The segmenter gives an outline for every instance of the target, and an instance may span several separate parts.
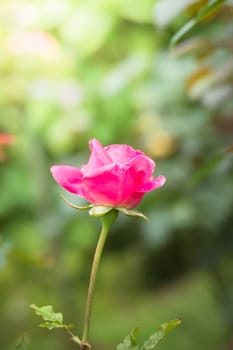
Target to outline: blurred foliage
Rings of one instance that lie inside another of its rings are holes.
[[[103,143],[126,143],[143,150],[156,160],[159,173],[168,177],[165,187],[145,197],[140,209],[150,218],[151,223],[120,216],[108,240],[98,280],[91,333],[97,350],[113,348],[129,330],[138,325],[145,331],[144,338],[162,321],[179,316],[183,321],[181,327],[161,343],[161,349],[167,350],[174,349],[174,341],[181,350],[232,348],[233,308],[232,214],[233,200],[232,190],[233,72],[232,46],[233,28],[232,21],[233,1],[184,0],[175,2],[171,0],[34,0],[2,0],[0,10],[0,37],[1,43],[0,66],[0,136],[0,165],[0,300],[1,318],[0,346],[5,350],[15,349],[18,340],[25,331],[30,335],[32,350],[73,348],[66,335],[56,330],[51,333],[36,328],[37,320],[29,308],[29,304],[50,305],[63,312],[65,318],[80,328],[91,261],[99,227],[98,221],[67,206],[58,194],[60,190],[50,177],[49,165],[62,163],[78,166],[86,162],[88,156],[87,143],[90,138],[96,137]],[[170,48],[171,41],[178,32],[179,41]],[[80,205],[82,201],[66,194],[67,198]],[[199,18],[207,8],[216,4],[206,16]],[[8,134],[14,142],[1,142]],[[186,26],[190,21],[196,25]]]

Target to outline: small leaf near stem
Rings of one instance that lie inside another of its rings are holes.
[[[62,313],[55,313],[52,305],[48,305],[40,307],[39,307],[34,304],[33,303],[30,307],[35,310],[36,315],[37,315],[41,316],[44,321],[44,322],[39,325],[40,327],[45,328],[51,330],[55,328],[63,328],[71,334],[74,335],[68,330],[74,326],[70,324],[68,325],[63,323],[63,317]]]
[[[86,307],[84,323],[83,334],[80,346],[81,350],[91,348],[90,344],[88,343],[90,323],[91,312],[93,299],[93,296],[95,284],[97,272],[99,265],[104,245],[110,228],[117,218],[118,214],[118,210],[112,209],[100,218],[102,218],[102,227],[99,239],[97,245],[93,261],[91,272],[89,285],[87,299],[86,303]]]
[[[31,304],[30,307],[35,310],[35,313],[43,318],[43,320],[50,322],[54,322],[60,324],[60,325],[63,324],[63,317],[62,313],[56,313],[53,311],[53,307],[52,305],[48,305],[40,307],[36,306],[35,304]]]
[[[150,350],[154,349],[157,345],[170,331],[181,323],[182,322],[178,319],[174,319],[176,320],[171,320],[160,325],[160,326],[155,333],[150,336],[148,340],[145,341],[141,348],[141,350]]]

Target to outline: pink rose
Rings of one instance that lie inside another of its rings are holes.
[[[91,154],[88,163],[79,169],[74,167],[63,165],[56,165],[51,167],[51,171],[54,178],[58,184],[68,191],[81,197],[94,204],[98,205],[131,209],[137,206],[142,199],[145,193],[156,189],[162,186],[165,182],[165,176],[159,176],[153,180],[153,172],[155,168],[155,164],[153,160],[148,157],[142,152],[127,145],[115,144],[103,147],[98,140],[92,139],[89,143]]]

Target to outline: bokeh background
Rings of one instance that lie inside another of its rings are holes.
[[[120,216],[108,239],[98,277],[94,303],[91,337],[95,349],[112,350],[135,326],[139,326],[142,339],[147,336],[162,322],[179,316],[183,323],[161,343],[160,350],[232,350],[233,310],[233,235],[233,179],[232,175],[233,89],[233,1],[188,0],[184,1],[160,0],[1,0],[0,13],[0,285],[0,348],[6,350],[14,350],[20,336],[26,332],[32,350],[71,350],[77,348],[62,330],[49,331],[38,327],[39,319],[28,306],[32,303],[41,305],[53,304],[56,311],[62,311],[66,322],[75,324],[77,332],[81,333],[85,299],[91,262],[100,227],[99,220],[90,218],[87,213],[80,213],[67,206],[60,196],[60,190],[51,177],[49,169],[52,164],[67,164],[77,166],[85,163],[89,156],[88,139],[96,137],[105,145],[112,143],[126,143],[142,150],[155,160],[157,165],[156,174],[164,174],[167,179],[166,186],[146,196],[139,208],[150,218],[151,223]],[[67,198],[78,204],[82,204],[81,200],[68,194]],[[171,46],[175,34],[178,42]],[[191,19],[193,26],[186,25]]]

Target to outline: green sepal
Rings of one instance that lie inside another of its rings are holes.
[[[29,346],[26,342],[25,340],[25,336],[21,336],[23,337],[21,338],[19,343],[18,344],[17,343],[16,350],[31,350]]]
[[[78,210],[89,210],[89,215],[95,217],[100,217],[105,215],[111,211],[113,209],[115,209],[128,216],[142,218],[148,222],[149,222],[149,219],[142,213],[134,210],[123,208],[115,208],[106,206],[98,205],[91,204],[87,206],[78,206],[74,204],[69,201],[61,194],[61,196],[66,203],[71,207]]]
[[[124,214],[128,216],[141,218],[147,221],[148,223],[149,221],[149,219],[142,213],[138,211],[133,210],[124,208],[115,208],[119,211]]]
[[[145,341],[141,348],[141,350],[150,350],[154,349],[157,345],[170,331],[181,323],[182,322],[178,319],[174,319],[174,320],[169,321],[162,324],[160,326],[155,333],[150,336],[148,340]]]
[[[66,203],[67,204],[71,207],[78,210],[88,210],[94,206],[95,205],[91,204],[86,206],[78,206],[74,204],[69,201],[61,194],[61,196]]]
[[[50,305],[39,307],[34,304],[33,304],[29,306],[33,309],[34,309],[36,314],[42,317],[42,318],[45,322],[42,323],[38,326],[51,330],[55,328],[62,328],[69,329],[73,327],[73,325],[69,324],[70,325],[63,324],[63,317],[62,313],[55,313],[53,310],[53,306]]]
[[[117,345],[117,350],[139,350],[139,346],[136,339],[137,336],[139,331],[138,328],[134,328],[131,332],[123,341],[123,342]]]
[[[97,206],[92,206],[92,207],[89,211],[89,215],[95,217],[103,216],[104,215],[111,211],[114,208],[105,206],[101,206],[95,205]]]

